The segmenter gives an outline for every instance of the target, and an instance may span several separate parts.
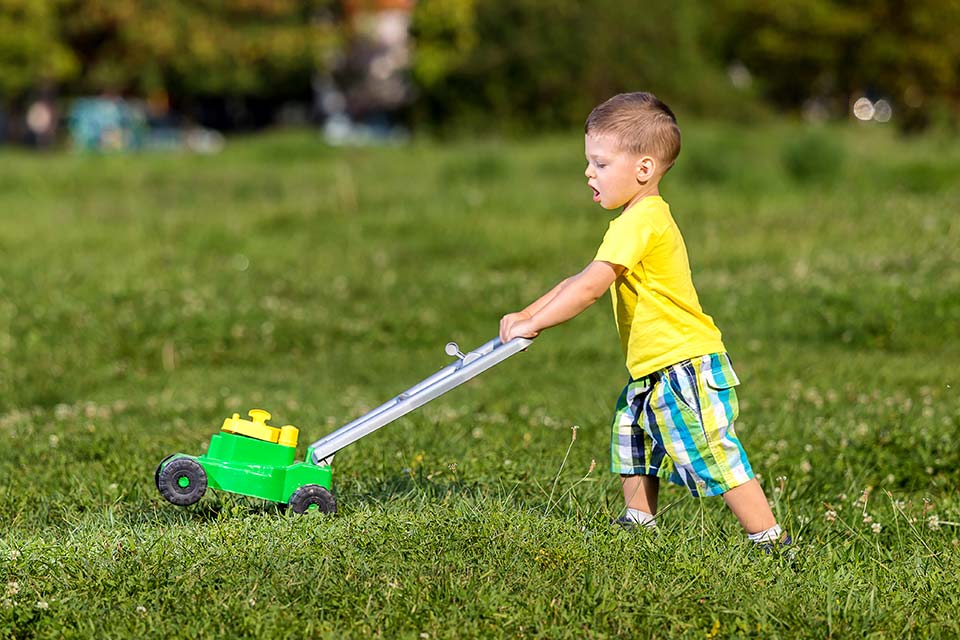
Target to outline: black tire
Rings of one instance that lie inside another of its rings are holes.
[[[185,506],[193,504],[199,501],[206,491],[208,484],[206,472],[200,464],[191,458],[177,458],[167,464],[159,473],[157,481],[158,488],[162,496],[171,503],[178,506]]]
[[[300,487],[292,493],[288,504],[293,513],[302,514],[314,507],[319,511],[326,514],[332,514],[336,513],[336,502],[332,493],[325,488],[321,486],[313,484],[309,484]]]
[[[171,454],[162,460],[158,465],[155,471],[155,485],[159,492],[160,489],[160,477],[161,471],[164,465],[172,458],[177,454]]]

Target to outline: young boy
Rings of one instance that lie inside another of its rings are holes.
[[[608,210],[624,208],[612,222],[593,261],[577,274],[566,279],[524,309],[500,319],[500,339],[505,342],[517,336],[534,338],[543,330],[574,318],[610,289],[618,329],[630,378],[618,401],[612,428],[611,469],[620,474],[627,513],[617,521],[620,525],[654,528],[660,478],[686,486],[694,496],[722,495],[752,541],[769,550],[776,542],[790,543],[777,524],[733,427],[739,407],[734,387],[739,384],[714,321],[701,308],[692,280],[684,241],[658,188],[661,179],[674,163],[680,151],[680,132],[672,110],[650,93],[628,93],[615,96],[593,109],[585,124],[586,177],[595,201]]]

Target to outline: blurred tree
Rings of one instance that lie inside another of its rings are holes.
[[[642,3],[602,0],[585,3],[575,0],[511,0],[420,0],[413,20],[416,43],[414,74],[422,92],[415,112],[422,121],[480,126],[548,127],[582,123],[592,106],[620,91],[651,90],[674,106],[721,115],[738,115],[753,105],[749,95],[737,91],[701,48],[701,35],[710,7],[692,0]]]
[[[76,58],[68,47],[59,39],[57,10],[60,0],[0,0],[0,100],[7,101],[22,97],[28,91],[41,84],[59,82],[74,76],[79,69]]]
[[[241,95],[278,98],[308,95],[312,73],[327,66],[336,41],[332,22],[319,19],[332,3],[328,0],[100,0],[60,0],[63,35],[81,61],[83,71],[78,88],[88,91],[105,90],[147,92],[166,89],[178,95]]]
[[[412,24],[416,41],[414,76],[420,94],[412,114],[422,124],[542,128],[580,123],[593,105],[618,91],[651,90],[679,109],[722,117],[749,117],[758,112],[757,94],[780,107],[797,108],[812,100],[835,114],[846,114],[852,97],[891,98],[896,121],[904,128],[922,128],[942,104],[956,116],[960,92],[960,0],[719,0],[713,4],[689,0],[650,0],[641,4],[619,0],[418,0]],[[290,99],[309,100],[312,81],[333,67],[345,28],[337,15],[346,6],[381,5],[385,0],[21,0],[0,0],[0,100],[9,103],[44,85],[65,84],[68,93],[112,91],[175,99],[241,97],[277,104]]]
[[[760,83],[762,93],[781,107],[796,107],[812,97],[832,104],[835,111],[845,112],[850,98],[864,93],[893,99],[899,112],[898,122],[905,128],[921,127],[927,122],[933,103],[948,99],[955,104],[960,96],[960,0],[722,0],[718,7],[721,58],[741,61]]]

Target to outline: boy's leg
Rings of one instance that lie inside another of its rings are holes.
[[[739,411],[735,388],[739,382],[725,354],[711,354],[671,366],[660,373],[651,397],[650,411],[655,417],[663,416],[664,428],[658,429],[668,456],[675,461],[693,495],[723,495],[724,500],[746,531],[751,541],[766,546],[780,542],[789,543],[789,536],[785,536],[777,523],[761,486],[754,476],[745,452],[736,434],[734,423]],[[670,426],[680,432],[681,437],[673,438]]]
[[[643,475],[621,475],[623,493],[626,507],[638,510],[652,515],[656,515],[658,501],[659,483],[659,478],[655,476]]]
[[[663,462],[664,452],[645,431],[642,422],[642,410],[650,390],[650,381],[646,377],[638,380],[630,379],[619,397],[612,426],[611,441],[611,471],[620,474],[626,509],[625,513],[614,522],[628,529],[638,525],[651,529],[656,527],[655,518],[659,480],[656,476]]]
[[[659,477],[647,475],[632,475],[622,474],[621,479],[626,508],[625,515],[619,519],[618,523],[629,528],[638,524],[650,529],[656,529],[655,515],[657,507],[659,484]]]
[[[778,525],[766,499],[764,492],[755,477],[747,482],[731,489],[722,494],[725,502],[738,519],[740,523],[746,531],[751,542],[756,544],[769,554],[777,544],[790,545],[792,541],[791,537]]]
[[[748,534],[757,534],[768,530],[777,524],[762,488],[756,478],[752,478],[747,482],[731,489],[722,494],[724,501],[734,514]]]

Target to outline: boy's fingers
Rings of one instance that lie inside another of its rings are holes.
[[[532,330],[526,321],[519,321],[512,324],[501,339],[501,342],[505,343],[517,337],[534,338],[539,334],[539,331]]]
[[[507,314],[501,319],[500,326],[500,332],[501,342],[505,343],[510,336],[510,330],[516,323],[514,318],[514,314]]]

